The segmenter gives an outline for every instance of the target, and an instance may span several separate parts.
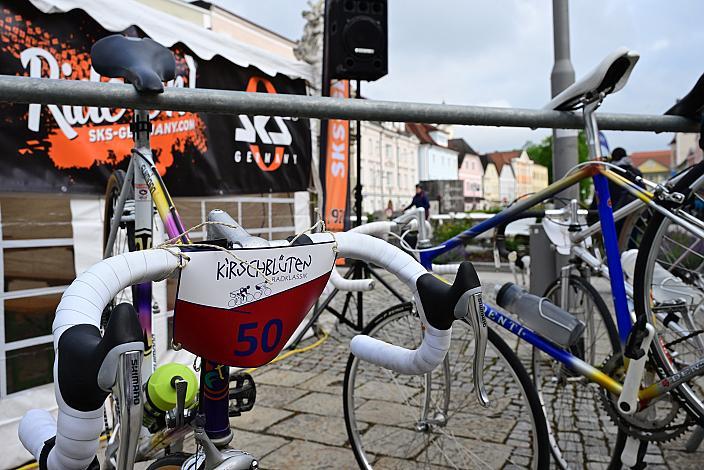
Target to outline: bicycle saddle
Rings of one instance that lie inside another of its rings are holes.
[[[704,73],[691,90],[664,114],[669,115],[679,116],[695,120],[701,120],[702,116],[702,108],[704,108]]]
[[[607,56],[595,69],[571,85],[556,96],[543,108],[546,109],[564,111],[570,111],[578,109],[586,104],[599,98],[602,93],[607,94],[616,92],[623,88],[640,56],[637,52],[621,47]]]
[[[116,34],[101,39],[94,44],[91,50],[92,67],[101,75],[112,78],[122,78],[133,85],[138,92],[153,93],[162,93],[164,89],[163,82],[175,79],[175,60],[170,50],[158,43],[148,38],[131,38]]]
[[[452,285],[448,284],[432,274],[428,273],[420,276],[416,282],[418,293],[423,309],[426,314],[428,322],[431,326],[440,330],[447,330],[456,319],[455,312],[455,307],[465,292],[480,288],[481,284],[476,271],[471,262],[465,261],[460,264],[456,277]]]
[[[134,308],[131,304],[123,303],[116,306],[111,314],[103,336],[96,326],[85,324],[74,325],[61,335],[58,346],[58,385],[61,396],[66,404],[79,411],[92,411],[101,407],[115,382],[118,355],[124,352],[143,349],[143,333]]]

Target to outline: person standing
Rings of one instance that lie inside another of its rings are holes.
[[[429,217],[429,210],[430,206],[429,204],[429,200],[421,184],[416,184],[416,193],[413,197],[412,201],[403,211],[410,209],[412,207],[421,207],[425,209],[425,215],[426,221]]]

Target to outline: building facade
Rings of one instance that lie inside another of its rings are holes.
[[[287,60],[296,60],[294,49],[296,42],[248,20],[222,7],[207,1],[200,1],[186,2],[182,0],[138,0],[139,2],[159,10],[214,31],[228,36],[244,44],[250,45]]]
[[[702,160],[702,151],[699,145],[700,134],[696,133],[676,133],[670,144],[671,146],[672,162],[673,168],[683,168],[699,162]]]
[[[532,188],[531,192],[536,193],[546,188],[549,184],[549,175],[548,168],[538,164],[534,164],[532,168]]]
[[[420,145],[417,157],[418,176],[419,180],[458,180],[458,152],[448,147],[450,136],[447,130],[443,129],[427,124],[408,123],[406,126],[407,130],[412,133],[418,138]]]
[[[673,162],[673,156],[671,150],[654,151],[635,152],[630,155],[631,162],[643,175],[643,177],[657,183],[663,182],[669,178],[674,167]],[[681,162],[688,162],[687,156]]]
[[[500,201],[503,206],[510,204],[516,197],[516,179],[514,171],[510,164],[503,165],[499,174],[499,185]]]
[[[363,196],[363,213],[372,213],[386,210],[390,202],[393,210],[397,211],[402,209],[410,203],[419,179],[417,166],[418,162],[419,140],[406,129],[406,125],[402,123],[363,121],[361,126],[362,136],[361,156]],[[356,153],[353,148],[351,155],[351,163],[356,172]],[[354,176],[351,180],[351,189],[356,185],[356,175],[353,171]]]
[[[484,158],[482,163],[484,168],[483,181],[483,208],[489,208],[496,207],[501,204],[499,175],[495,163]]]
[[[484,167],[483,187],[484,193],[484,207],[491,207],[504,206],[510,203],[515,199],[541,190],[548,186],[548,169],[532,161],[525,150],[517,150],[513,151],[495,152],[480,156]]]
[[[481,207],[484,198],[483,187],[483,183],[484,169],[480,158],[477,152],[463,139],[453,139],[449,141],[449,147],[458,152],[458,161],[459,165],[458,172],[458,178],[462,181],[465,206],[465,211],[469,211]]]

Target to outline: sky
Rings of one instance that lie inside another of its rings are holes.
[[[543,0],[389,0],[389,75],[375,82],[363,84],[363,95],[371,99],[526,108],[540,108],[550,100],[550,74],[553,63],[552,25],[552,1]],[[605,112],[661,114],[692,87],[704,70],[704,29],[700,26],[704,13],[704,0],[574,0],[569,2],[570,17],[571,57],[577,78],[591,70],[612,50],[625,46],[640,53],[641,57],[627,84],[621,91],[606,98],[600,110]],[[297,39],[301,36],[304,22],[300,12],[307,7],[308,0],[213,0],[237,14],[290,38]],[[528,141],[537,142],[549,134],[549,130],[455,126],[455,137],[463,137],[479,152],[520,148]],[[629,152],[667,148],[672,134],[606,131],[610,148],[623,145]]]

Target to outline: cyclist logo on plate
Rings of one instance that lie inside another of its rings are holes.
[[[254,161],[261,170],[267,172],[275,171],[283,164],[288,164],[291,160],[295,166],[297,159],[297,154],[285,153],[285,147],[292,145],[292,137],[284,119],[290,119],[277,116],[251,116],[239,114],[241,126],[235,130],[235,141],[248,143],[250,150],[246,156],[242,155],[238,150],[233,157],[236,162],[245,161]],[[257,92],[261,83],[268,94],[276,94],[277,92],[272,82],[266,78],[253,75],[249,80],[245,92]],[[263,152],[258,142],[265,146]],[[269,148],[274,145],[273,153]],[[273,119],[274,126],[270,125]]]

